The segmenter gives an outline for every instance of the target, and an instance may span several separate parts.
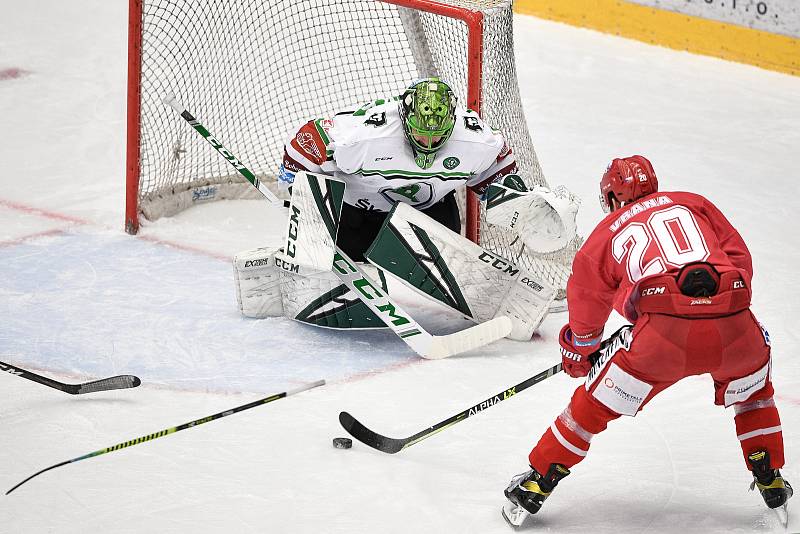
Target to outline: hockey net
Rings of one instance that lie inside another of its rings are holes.
[[[258,198],[258,192],[239,176],[161,100],[172,93],[264,182],[273,182],[281,160],[283,144],[293,128],[314,117],[327,116],[358,103],[398,94],[415,78],[436,75],[450,83],[460,102],[479,112],[489,125],[502,130],[516,155],[527,185],[547,185],[531,141],[522,107],[515,70],[511,0],[204,0],[130,0],[128,128],[126,231],[136,234],[141,217],[148,220],[173,215],[195,204],[221,199]],[[511,231],[486,224],[476,197],[466,198],[465,234],[493,252],[521,264],[563,290],[579,240],[559,251],[543,255],[526,249]]]

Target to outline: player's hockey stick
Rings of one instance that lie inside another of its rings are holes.
[[[345,411],[340,412],[339,420],[344,429],[355,438],[365,444],[382,452],[394,454],[491,407],[544,380],[556,374],[562,370],[562,362],[551,367],[453,416],[407,438],[392,438],[381,435],[369,429]],[[630,324],[622,327],[602,342],[600,348],[588,357],[594,366],[599,360],[609,357],[621,346],[626,342],[622,335],[623,330],[630,328]]]
[[[353,261],[337,247],[332,270],[346,286],[397,335],[411,347],[417,354],[427,359],[441,359],[484,346],[509,334],[512,327],[510,319],[506,317],[498,317],[449,335],[432,335],[423,328],[390,297],[377,288],[381,287],[368,277],[357,263]],[[272,203],[280,202],[278,198],[235,156],[228,150],[186,109],[177,100],[175,96],[169,94],[163,102],[171,107],[210,144],[246,179],[255,187]]]
[[[0,362],[0,370],[50,387],[72,395],[84,394],[101,391],[132,388],[139,386],[142,382],[139,378],[133,375],[120,375],[78,384],[69,384],[60,382],[17,367],[4,362]]]
[[[36,476],[58,467],[115,451],[149,441],[193,427],[252,408],[278,400],[285,397],[311,389],[326,384],[323,379],[292,390],[276,394],[221,412],[173,427],[169,428],[106,448],[102,449],[50,466],[35,473],[14,486],[6,492],[6,496]]]
[[[539,373],[514,386],[486,399],[471,407],[407,438],[392,438],[381,435],[367,428],[346,411],[339,412],[339,420],[344,429],[356,439],[369,446],[385,453],[394,454],[452,426],[498,403],[511,397],[535,384],[547,379],[562,370],[562,363],[558,364]]]

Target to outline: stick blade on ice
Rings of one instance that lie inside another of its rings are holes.
[[[141,384],[141,380],[137,376],[131,375],[120,375],[85,383],[78,386],[76,394],[82,394],[102,391],[133,388],[137,387]]]
[[[386,437],[379,434],[367,428],[347,412],[342,411],[339,415],[339,421],[343,428],[352,436],[359,441],[379,451],[391,454],[395,454],[404,448],[405,440]]]
[[[511,320],[507,317],[501,316],[452,334],[439,336],[432,336],[428,346],[420,355],[427,359],[440,359],[459,354],[481,347],[507,336],[512,330]]]

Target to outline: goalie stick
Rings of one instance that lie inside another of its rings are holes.
[[[69,384],[60,382],[17,367],[4,362],[0,362],[0,370],[38,383],[61,391],[73,395],[120,389],[135,388],[141,384],[141,380],[137,377],[133,375],[120,375],[78,384]]]
[[[562,371],[562,363],[559,363],[469,408],[407,438],[393,438],[381,435],[369,429],[347,412],[343,411],[338,415],[341,426],[356,439],[377,450],[390,454],[394,454],[485,410],[550,377]],[[601,343],[599,349],[590,355],[589,359],[594,365],[602,358],[608,354],[612,354],[620,347],[614,342],[631,326],[627,325],[620,328]]]
[[[149,441],[193,427],[252,408],[278,400],[285,397],[311,389],[325,384],[325,380],[320,380],[292,390],[276,394],[227,410],[186,423],[127,441],[74,458],[70,460],[64,461],[41,470],[28,477],[14,486],[6,492],[6,496],[36,476],[58,467],[115,451]]]
[[[377,288],[381,287],[368,277],[357,263],[353,261],[342,251],[336,247],[333,271],[348,288],[399,337],[420,356],[427,359],[441,359],[481,347],[506,336],[511,332],[512,324],[509,318],[501,316],[448,335],[432,335],[421,326],[396,302]],[[171,107],[241,174],[273,204],[279,203],[279,199],[235,156],[227,149],[186,109],[180,104],[174,95],[169,95],[162,101]]]

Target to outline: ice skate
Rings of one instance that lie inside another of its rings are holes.
[[[759,488],[758,489],[767,506],[775,511],[784,527],[788,525],[788,516],[787,503],[793,492],[791,485],[781,475],[779,470],[770,468],[769,453],[765,451],[757,451],[748,455],[748,461],[752,468],[754,479],[749,489]]]
[[[543,476],[534,469],[528,471],[514,477],[504,492],[508,501],[503,505],[502,514],[506,521],[514,528],[519,528],[524,522],[528,515],[538,513],[545,499],[549,496],[560,480],[571,472],[561,464],[551,464],[546,474]]]

